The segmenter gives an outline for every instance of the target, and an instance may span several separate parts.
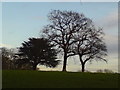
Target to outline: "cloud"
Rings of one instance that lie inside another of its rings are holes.
[[[118,36],[116,35],[112,35],[108,34],[104,36],[106,43],[108,43],[110,45],[114,45],[118,46]]]
[[[108,51],[108,56],[112,57],[116,57],[118,54],[118,12],[119,11],[115,10],[111,12],[106,15],[100,19],[95,22],[97,25],[98,26],[103,27],[103,29],[105,33],[105,38],[104,36],[107,47]]]
[[[0,48],[3,47],[9,48],[13,48],[13,46],[6,44],[0,44]]]
[[[107,17],[103,18],[104,20],[104,26],[108,27],[106,28],[118,27],[118,15],[117,11],[110,13]]]
[[[118,36],[114,35],[106,35],[105,37],[105,41],[108,49],[108,53],[114,55],[118,54]]]
[[[97,25],[101,26],[106,30],[112,30],[113,28],[117,28],[118,26],[118,11],[117,10],[113,10],[115,11],[111,12],[102,18],[97,21],[96,20]]]
[[[118,37],[115,35],[106,35],[105,38],[105,42],[107,47],[108,53],[107,52],[108,56],[105,58],[108,60],[108,64],[110,64],[109,61],[111,61],[111,64],[114,64],[112,65],[117,64],[117,62],[115,63],[115,59],[118,60]],[[116,66],[117,65],[115,65],[115,66]]]

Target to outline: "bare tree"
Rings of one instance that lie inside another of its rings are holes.
[[[50,39],[52,43],[56,45],[57,48],[58,46],[58,49],[64,53],[63,71],[66,71],[67,58],[71,56],[73,56],[77,54],[72,52],[72,47],[75,42],[77,42],[73,37],[75,33],[76,33],[81,30],[83,26],[87,25],[88,22],[86,22],[90,20],[87,18],[82,14],[71,11],[67,11],[53,10],[49,15],[48,17],[51,22],[51,24],[47,25],[43,30],[43,36],[47,38],[49,38],[49,41]]]
[[[104,58],[107,54],[107,50],[106,46],[104,42],[103,36],[104,34],[102,29],[101,28],[97,28],[93,25],[92,20],[89,24],[89,25],[82,27],[84,28],[75,34],[74,35],[74,39],[78,42],[74,43],[73,48],[73,52],[79,55],[79,57],[82,67],[82,72],[86,71],[85,70],[85,66],[86,62],[91,61],[95,59],[96,60],[102,60],[107,62],[108,61]]]

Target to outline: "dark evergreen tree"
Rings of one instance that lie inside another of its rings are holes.
[[[50,43],[47,39],[41,38],[29,38],[29,41],[24,41],[24,43],[22,43],[22,47],[19,48],[19,52],[18,55],[17,53],[18,57],[17,56],[18,60],[22,60],[17,62],[22,64],[26,63],[29,63],[32,67],[33,71],[34,69],[35,71],[38,64],[40,65],[44,65],[48,67],[55,67],[59,64],[59,60],[55,60],[57,59],[57,52],[54,48],[54,45],[50,44]]]

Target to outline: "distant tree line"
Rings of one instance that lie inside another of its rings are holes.
[[[38,64],[39,65],[44,65],[48,67],[53,67],[53,68],[57,66],[59,64],[60,60],[57,60],[57,50],[56,50],[52,47],[55,45],[50,44],[50,43],[47,39],[41,38],[29,38],[29,41],[24,41],[26,42],[22,43],[22,47],[19,48],[17,53],[14,52],[10,49],[5,48],[1,48],[2,60],[2,69],[23,69],[32,70],[36,70]]]
[[[103,69],[105,70],[100,69],[95,72],[102,73],[115,73],[111,70],[109,69]]]
[[[57,55],[60,53],[63,53],[63,66],[62,71],[66,71],[67,62],[69,57],[78,56],[79,56],[79,60],[81,65],[82,72],[86,71],[85,70],[85,66],[88,61],[91,62],[94,60],[98,61],[102,61],[100,60],[107,62],[107,61],[105,58],[106,55],[107,57],[107,48],[103,39],[104,33],[102,28],[97,28],[94,24],[92,20],[84,16],[83,14],[72,11],[68,11],[52,10],[48,15],[48,19],[50,20],[50,24],[46,25],[42,30],[42,35],[41,33],[40,38],[29,38],[29,40],[23,42],[21,47],[19,47],[18,52],[12,55],[15,57],[10,57],[12,56],[9,51],[10,56],[3,51],[6,50],[6,52],[8,52],[5,48],[3,49],[2,47],[2,52],[3,58],[2,56],[3,66],[3,70],[5,67],[8,68],[9,68],[15,65],[14,69],[16,68],[23,69],[27,68],[28,69],[36,70],[37,65],[44,65],[48,67],[55,67],[60,64],[60,60],[57,59]],[[6,62],[7,64],[10,58],[10,65],[11,66],[6,67],[5,65]]]
[[[13,60],[14,61],[13,57],[14,55],[15,54],[13,49],[8,49],[4,47],[2,48],[0,48],[0,58],[2,61],[2,69],[14,69],[15,68]]]

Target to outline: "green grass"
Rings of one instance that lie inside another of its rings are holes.
[[[118,74],[114,74],[92,73],[88,73],[72,72],[48,72],[36,71],[14,70],[3,70],[2,75],[3,81],[2,86],[3,84],[3,88],[118,88]]]

